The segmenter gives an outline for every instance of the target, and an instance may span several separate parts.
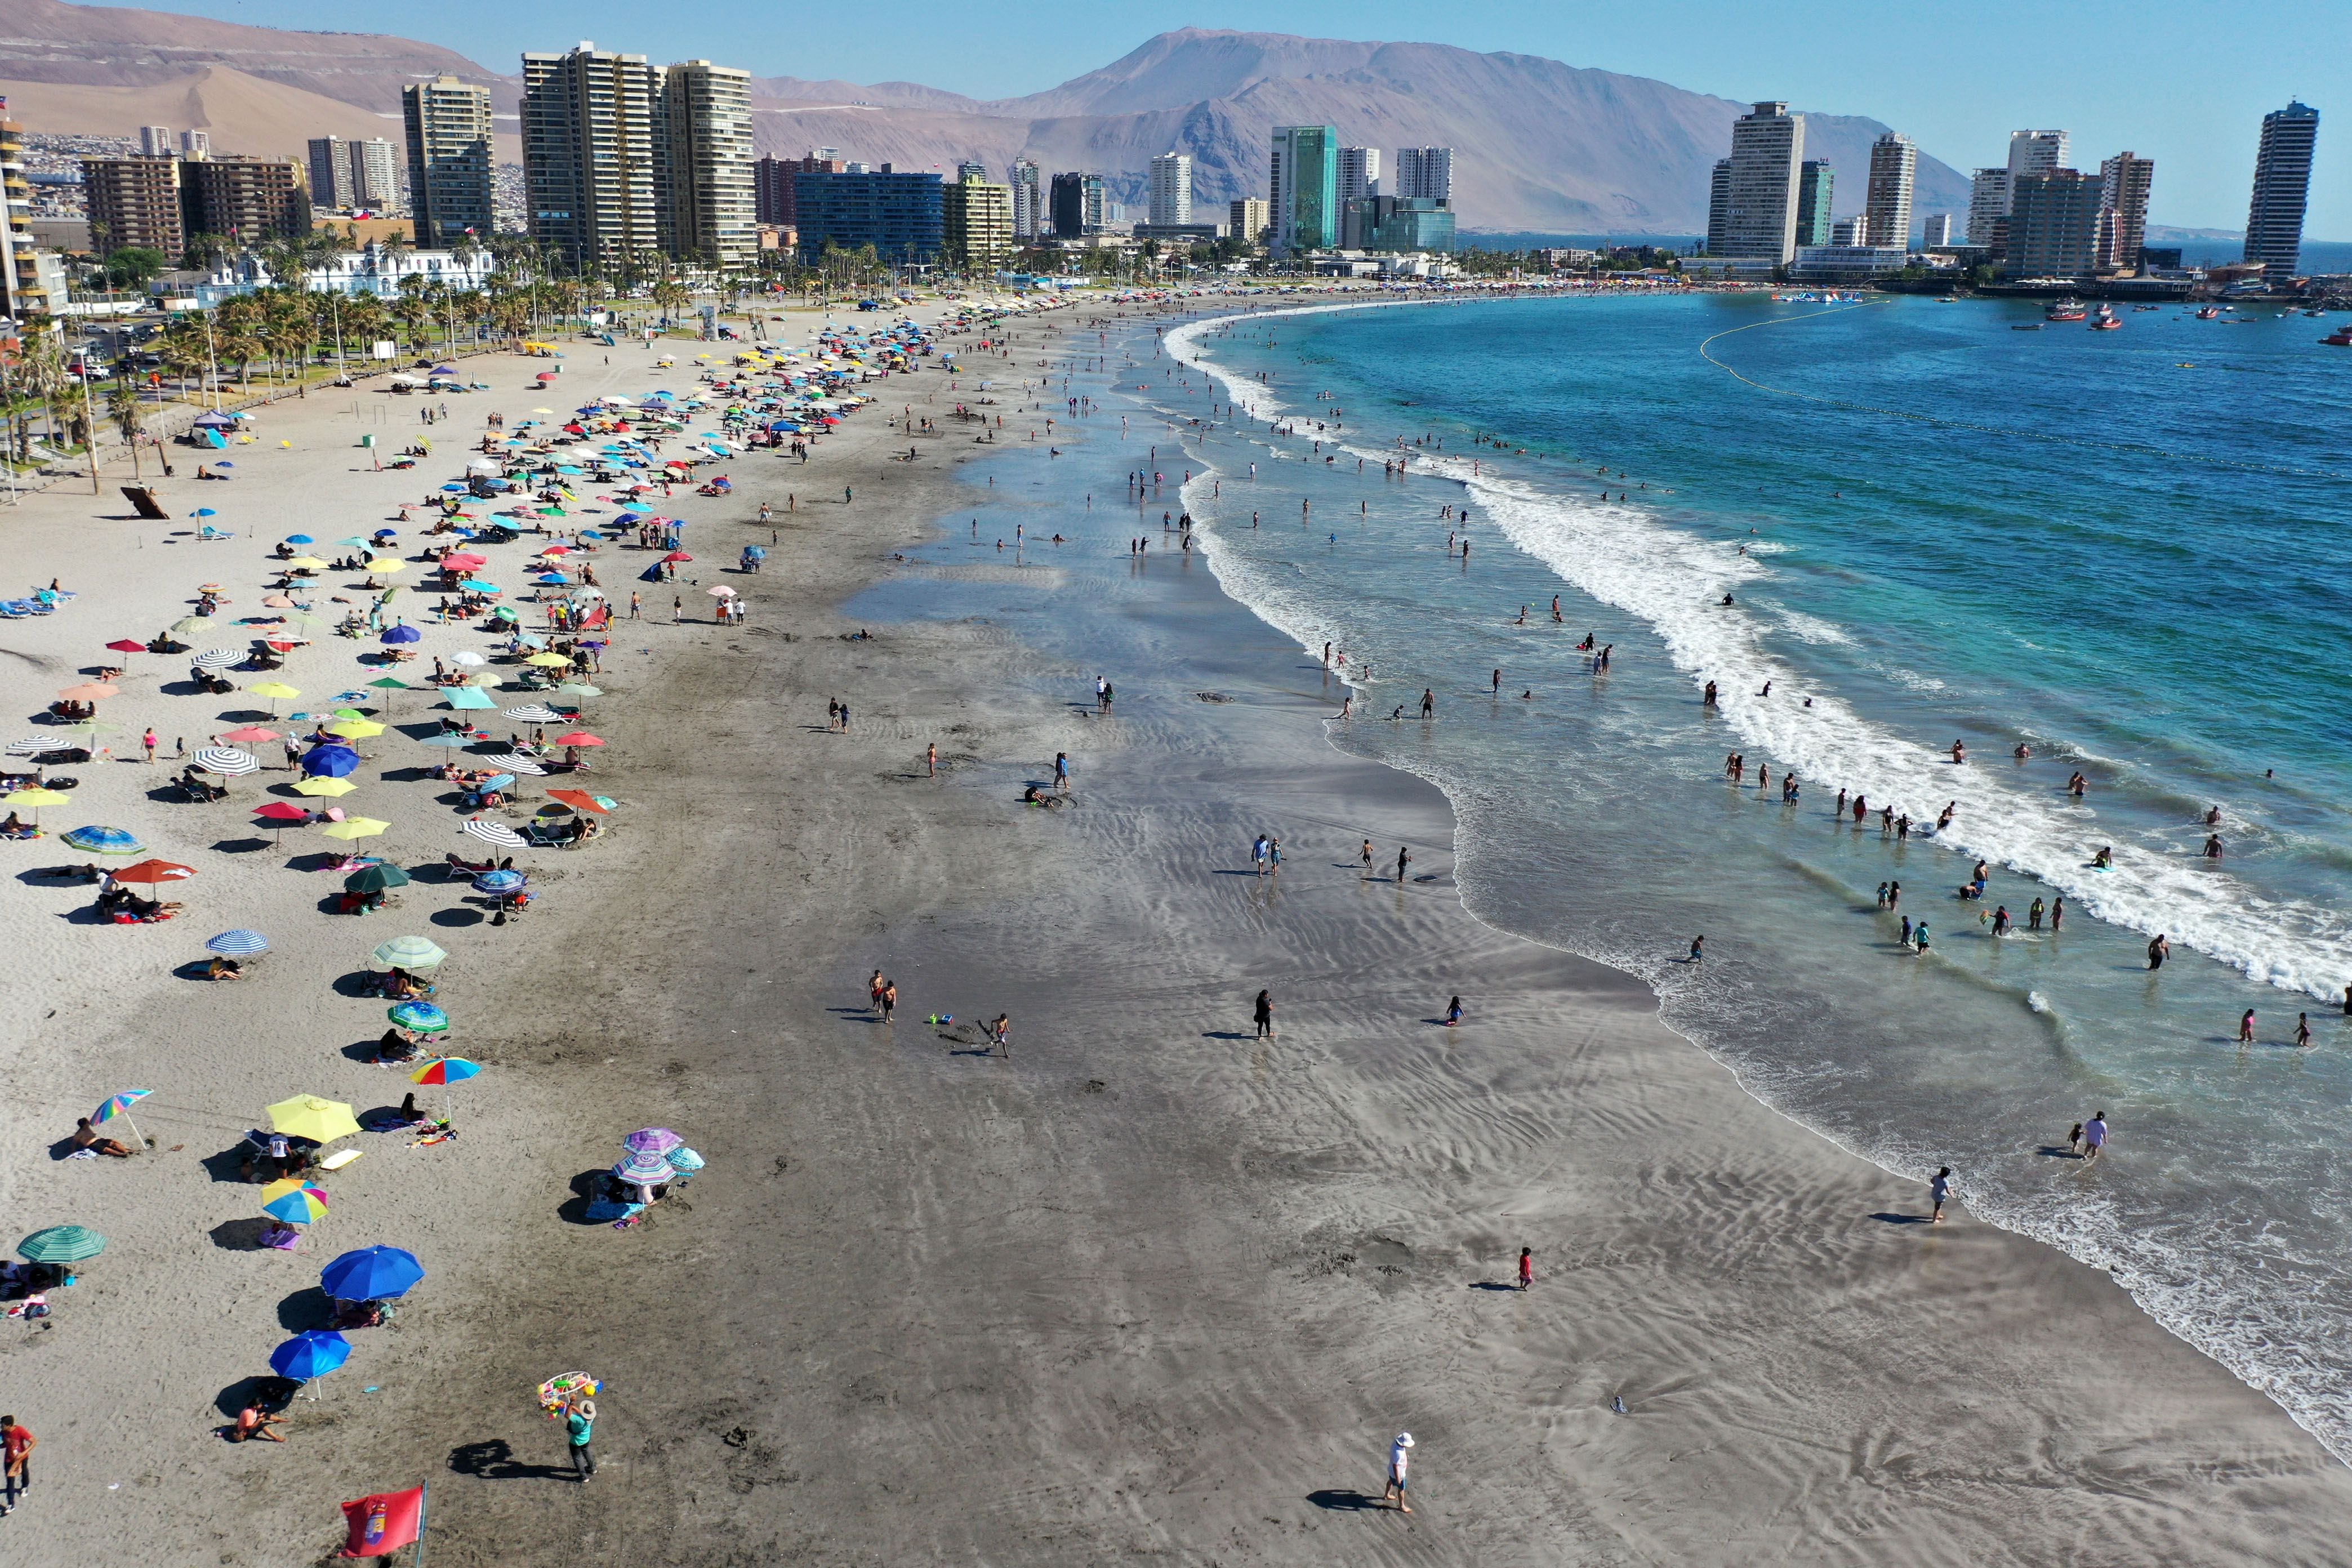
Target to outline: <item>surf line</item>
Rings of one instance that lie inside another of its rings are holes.
[[[2347,479],[2352,476],[2334,471],[2278,467],[2130,444],[2098,441],[2053,432],[1983,425],[1903,409],[1869,405],[1771,385],[1745,375],[1709,351],[1717,340],[1760,328],[1785,325],[1867,309],[1882,308],[1887,301],[1875,301],[1756,322],[1719,331],[1703,340],[1696,349],[1700,356],[1738,382],[1762,392],[1853,412],[1898,418],[1946,428],[2199,463],[2218,468],[2284,477]]]

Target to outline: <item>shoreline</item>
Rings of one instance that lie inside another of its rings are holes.
[[[1449,897],[1453,813],[1433,786],[1325,742],[1321,681],[1288,639],[1174,562],[1121,578],[1108,518],[1079,528],[1067,483],[1016,484],[1041,459],[1004,445],[971,471],[887,463],[889,431],[869,413],[797,473],[741,462],[727,520],[695,523],[723,560],[761,498],[844,479],[856,506],[810,505],[772,556],[751,626],[661,642],[659,696],[613,709],[616,754],[674,759],[617,843],[627,869],[589,865],[605,895],[533,947],[560,973],[499,977],[499,1053],[531,1105],[467,1115],[512,1148],[510,1237],[417,1328],[473,1347],[462,1364],[411,1331],[373,1423],[344,1391],[333,1423],[235,1470],[268,1489],[211,1520],[207,1550],[307,1551],[334,1500],[432,1475],[436,1562],[1093,1561],[1135,1550],[1194,1561],[1752,1561],[1772,1553],[1947,1562],[2311,1561],[2352,1484],[2282,1413],[2053,1248],[1964,1220],[1923,1243],[1863,1215],[1918,1194],[1750,1097],[1710,1054],[1666,1030],[1643,982],[1495,930]],[[555,1222],[551,1192],[641,1121],[676,1124],[711,1161],[698,1183],[630,1236]],[[527,1388],[562,1362],[606,1375],[605,1488],[572,1489]],[[983,471],[1004,515],[1055,516],[1076,539],[1060,563],[1016,570],[960,550],[953,519],[988,509]],[[1386,1437],[1407,1425],[1422,1437],[1412,1519],[1366,1513]],[[1337,866],[1360,831],[1432,847],[1405,889]],[[82,1458],[46,1430],[48,1481],[13,1521],[56,1529]],[[1254,827],[1280,825],[1297,857],[1276,888],[1231,874]],[[1058,749],[1079,763],[1074,808],[1031,812],[1014,798]],[[915,1018],[1013,1015],[1012,1061]],[[908,994],[890,1031],[860,1018],[865,972],[880,963]],[[1247,994],[1274,980],[1282,1032],[1263,1053],[1246,1037]],[[1490,1291],[1522,1236],[1538,1247],[1535,1292]],[[1095,666],[1118,669],[1119,718],[1080,717]],[[1024,355],[1076,333],[1066,311],[1015,327]],[[218,1483],[222,1468],[174,1439],[173,1476]],[[1459,1034],[1424,1023],[1451,988],[1474,1001]],[[853,702],[851,734],[824,732],[826,696]],[[2121,1389],[2097,1374],[2121,1366],[2163,1387]],[[73,1300],[88,1338],[120,1331]],[[921,776],[932,736],[947,776]]]

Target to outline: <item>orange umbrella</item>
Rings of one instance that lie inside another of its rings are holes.
[[[606,743],[602,739],[585,731],[579,731],[557,738],[552,743],[569,747],[590,746],[601,746]]]
[[[148,859],[111,873],[118,882],[152,884],[186,879],[195,874],[191,868],[156,859]]]
[[[120,688],[110,684],[100,682],[89,682],[61,689],[58,695],[63,700],[79,701],[94,701],[119,694]]]
[[[583,791],[566,789],[548,790],[548,797],[579,810],[608,815],[608,808],[598,803],[594,796]]]

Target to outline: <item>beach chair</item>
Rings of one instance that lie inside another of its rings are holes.
[[[0,618],[25,618],[32,612],[17,601],[0,601]]]

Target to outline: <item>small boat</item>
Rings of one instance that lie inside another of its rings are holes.
[[[2196,311],[2196,319],[2205,321],[2217,320],[2221,313],[2220,309],[2209,305]]]
[[[2037,331],[2042,330],[2042,323],[2012,323],[2011,330],[2024,331]]]
[[[2322,343],[2332,346],[2344,346],[2352,347],[2352,323],[2347,323],[2339,327],[2333,332],[2320,340]]]
[[[2119,330],[2123,324],[2111,307],[2103,302],[2097,308],[2089,324],[2089,330],[2095,331]]]
[[[2045,320],[2053,322],[2084,321],[2087,315],[2085,306],[2070,298],[2053,302],[2045,312]]]
[[[2158,311],[2162,307],[2153,304],[2143,304],[2133,307],[2135,312]]]

